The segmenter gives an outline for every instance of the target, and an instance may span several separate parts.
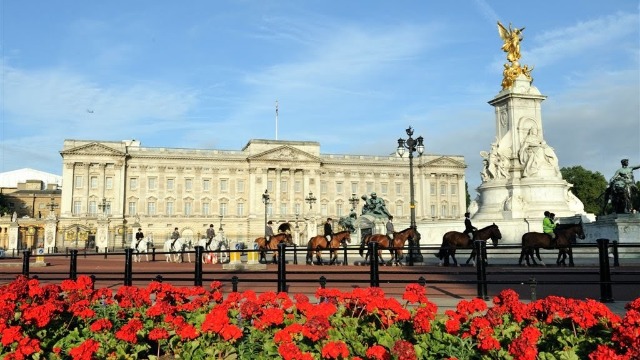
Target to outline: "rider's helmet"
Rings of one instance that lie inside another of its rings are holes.
[[[544,211],[544,215],[545,217],[549,217],[550,216],[550,212],[548,211]]]
[[[628,166],[628,164],[629,160],[627,159],[623,159],[622,158],[621,163],[623,166]]]

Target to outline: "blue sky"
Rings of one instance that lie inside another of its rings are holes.
[[[251,138],[275,139],[275,100],[279,102],[278,140],[320,141],[322,154],[391,154],[408,126],[424,137],[427,153],[463,155],[469,167],[466,173],[471,189],[480,185],[481,150],[488,150],[495,137],[494,109],[487,103],[501,90],[502,64],[507,62],[495,21],[525,28],[521,63],[533,66],[534,85],[549,98],[541,105],[545,140],[555,149],[561,167],[580,165],[610,177],[623,157],[640,164],[640,9],[638,0],[596,1],[571,0],[530,2],[498,1],[355,1],[123,1],[1,1],[1,142],[0,172],[27,167],[62,174],[61,151],[64,139],[140,140],[143,146],[240,150]]]

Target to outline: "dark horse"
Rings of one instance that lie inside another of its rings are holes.
[[[346,244],[351,242],[350,231],[344,230],[333,234],[329,243],[325,236],[319,235],[313,237],[308,241],[306,259],[306,263],[313,265],[313,253],[315,250],[316,257],[319,264],[322,265],[323,263],[321,256],[321,251],[325,249],[330,249],[330,265],[334,264],[337,260],[337,249],[341,246],[345,246]]]
[[[400,264],[400,260],[402,257],[404,247],[408,239],[410,238],[414,241],[419,241],[421,237],[420,233],[414,227],[410,227],[399,232],[394,232],[393,239],[392,239],[386,235],[380,234],[375,234],[365,237],[361,244],[359,252],[361,256],[365,257],[365,261],[369,258],[370,254],[367,252],[366,257],[364,254],[364,250],[370,242],[376,242],[378,245],[377,259],[384,264],[384,260],[382,257],[382,251],[387,248],[392,256],[392,258],[389,262],[394,261],[395,264]]]
[[[475,250],[473,247],[473,240],[470,239],[469,236],[461,232],[455,231],[449,231],[443,235],[442,245],[439,251],[435,256],[439,258],[441,261],[439,265],[449,256],[451,256],[453,260],[454,266],[458,265],[455,255],[456,249],[460,248],[467,249],[473,249],[470,259],[475,255]],[[476,231],[474,234],[474,240],[486,240],[491,239],[494,247],[496,247],[502,236],[498,227],[495,223]],[[486,263],[486,254],[483,254],[483,259]]]
[[[260,256],[259,260],[261,263],[263,259],[266,263],[266,251],[273,251],[273,264],[278,262],[277,254],[278,244],[283,243],[289,245],[293,245],[291,234],[287,233],[278,233],[278,234],[271,236],[269,242],[266,241],[265,237],[261,237],[257,238],[254,242],[258,244],[258,250],[260,250]]]
[[[602,210],[602,214],[606,214],[607,206],[611,201],[611,209],[612,213],[627,213],[630,208],[632,207],[631,203],[631,199],[628,199],[628,196],[624,187],[617,187],[613,185],[609,185],[606,189],[604,193],[599,196],[604,198]]]
[[[522,237],[522,249],[518,265],[522,265],[523,258],[526,262],[526,266],[530,265],[529,258],[533,263],[533,265],[537,265],[534,256],[534,252],[540,263],[544,266],[539,252],[540,248],[547,249],[559,249],[557,264],[562,265],[568,254],[572,254],[571,245],[573,237],[576,236],[581,239],[585,238],[582,222],[575,224],[558,224],[555,230],[556,239],[552,240],[548,234],[536,232],[531,232],[525,233]]]

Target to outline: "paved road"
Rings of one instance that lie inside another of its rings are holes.
[[[487,267],[487,294],[490,298],[506,288],[514,289],[523,301],[553,295],[583,299],[601,299],[600,275],[596,266],[579,266],[570,268],[546,267],[528,268],[499,264]],[[478,293],[476,268],[470,266],[460,267],[441,267],[433,265],[417,266],[380,266],[379,271],[380,286],[388,296],[401,297],[408,283],[423,281],[427,289],[427,296],[442,309],[453,307],[459,300],[475,298]],[[348,291],[358,287],[369,287],[371,282],[370,266],[315,266],[286,264],[286,283],[289,294],[302,293],[312,296],[320,285],[320,278],[324,276],[326,287]],[[223,281],[224,292],[231,292],[233,288],[232,277],[238,277],[237,291],[252,290],[256,292],[277,291],[277,264],[262,265],[263,269],[252,269],[230,270],[219,264],[203,264],[203,283],[206,287],[213,280]],[[185,286],[193,285],[195,263],[168,263],[164,261],[133,263],[133,285],[144,286],[161,274],[164,280],[176,285]],[[96,275],[96,286],[117,288],[124,283],[124,261],[122,256],[110,255],[106,260],[102,255],[84,257],[80,254],[77,265],[77,275]],[[611,308],[620,313],[625,303],[640,296],[640,265],[627,265],[611,269],[613,303]],[[30,265],[30,276],[36,275],[43,282],[58,282],[69,277],[70,267],[69,257],[46,257],[47,266]],[[0,283],[6,283],[22,272],[21,259],[1,259],[0,264]]]

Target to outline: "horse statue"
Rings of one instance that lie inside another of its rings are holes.
[[[175,240],[169,239],[164,243],[163,250],[167,262],[182,262],[182,255],[186,252],[189,262],[191,262],[190,254],[189,250],[193,247],[190,239],[179,238]]]
[[[493,224],[478,230],[474,234],[474,239],[473,240],[467,235],[461,232],[455,231],[450,231],[444,234],[443,237],[442,244],[439,251],[435,256],[439,258],[440,260],[439,266],[442,266],[444,260],[450,255],[452,259],[455,267],[459,265],[455,256],[456,249],[472,249],[471,255],[467,263],[475,256],[475,248],[473,247],[474,240],[482,240],[486,240],[491,239],[494,247],[498,246],[498,242],[502,237],[501,233],[497,225]],[[482,253],[483,261],[487,261],[487,255]]]
[[[360,246],[359,252],[361,256],[365,257],[365,261],[369,258],[370,254],[363,255],[365,247],[368,248],[368,244],[375,241],[378,245],[378,250],[376,260],[380,260],[381,263],[385,263],[382,254],[383,250],[387,249],[393,257],[389,262],[390,264],[393,260],[394,264],[399,265],[402,257],[403,251],[406,241],[410,238],[419,242],[421,236],[417,230],[411,227],[410,227],[399,232],[394,232],[393,239],[384,234],[375,234],[365,237]]]
[[[612,213],[625,213],[627,208],[631,206],[628,202],[626,191],[627,190],[623,187],[611,185],[606,188],[603,194],[600,195],[599,198],[604,197],[602,209],[602,214],[606,214],[607,206],[610,201],[611,205],[611,209]]]
[[[259,237],[253,241],[258,245],[258,250],[260,250],[260,256],[259,260],[261,263],[263,259],[267,263],[266,256],[266,251],[273,251],[273,263],[278,263],[278,255],[277,251],[279,243],[284,243],[288,245],[293,245],[292,237],[290,233],[283,232],[285,233],[279,233],[271,236],[269,242],[266,241],[265,237]]]
[[[583,240],[585,237],[582,221],[576,224],[558,224],[555,230],[556,237],[553,241],[550,235],[544,233],[534,232],[525,233],[522,237],[522,249],[518,264],[522,266],[522,261],[526,259],[526,266],[530,265],[529,258],[533,263],[533,265],[537,265],[534,256],[534,252],[541,265],[545,265],[540,256],[540,248],[547,249],[559,249],[558,259],[556,260],[557,266],[563,264],[568,254],[572,252],[571,247],[572,241],[575,236]]]
[[[207,259],[209,257],[212,264],[220,263],[224,263],[229,260],[228,247],[225,240],[219,240],[215,237],[210,240],[207,238],[201,238],[198,242],[198,246],[203,247],[205,253],[203,253],[203,262],[208,262]]]
[[[315,251],[317,262],[323,266],[323,262],[321,256],[321,251],[325,249],[330,249],[330,259],[329,264],[332,265],[337,261],[337,249],[341,246],[346,246],[346,243],[351,243],[350,230],[345,230],[333,234],[330,241],[327,240],[325,236],[320,235],[312,237],[308,242],[307,246],[306,263],[312,265],[313,265],[313,252]]]
[[[149,262],[148,254],[148,250],[149,246],[153,244],[149,237],[146,237],[139,240],[131,241],[130,247],[133,251],[133,262],[140,262],[143,254],[146,256],[146,261]]]

